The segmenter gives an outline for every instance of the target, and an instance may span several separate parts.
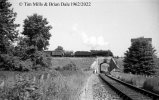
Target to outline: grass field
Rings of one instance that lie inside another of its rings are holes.
[[[80,91],[83,86],[85,81],[87,78],[91,73],[92,72],[88,70],[95,59],[96,58],[61,58],[55,57],[57,58],[52,58],[52,68],[53,69],[44,71],[24,72],[7,72],[1,71],[0,74],[0,78],[1,82],[0,87],[0,97],[4,99],[4,98],[8,97],[11,98],[17,98],[19,94],[23,96],[23,98],[30,98],[26,100],[38,100],[39,98],[42,100],[78,100],[79,96],[81,91]],[[29,88],[34,87],[23,83],[27,83],[26,82],[35,84],[36,88],[33,88],[34,92],[28,92],[28,87]],[[59,70],[54,70],[58,67],[62,68]],[[5,85],[3,85],[2,80],[4,80]],[[25,92],[22,94],[21,93],[21,92]],[[8,99],[9,100],[8,98],[6,100]]]
[[[56,58],[52,58],[52,67],[54,68],[59,66],[60,67],[67,65],[65,64],[73,63],[80,69],[82,70],[89,69],[90,65],[92,64],[95,59],[96,58],[84,57],[61,57],[63,58],[59,57],[54,57]]]

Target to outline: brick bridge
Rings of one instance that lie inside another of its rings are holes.
[[[96,61],[92,64],[92,68],[94,69],[96,73],[102,73],[100,72],[105,71],[109,73],[115,69],[118,69],[119,68],[116,63],[114,59],[115,58],[109,57],[97,57]]]

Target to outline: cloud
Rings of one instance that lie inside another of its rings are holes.
[[[82,42],[86,45],[91,47],[91,49],[96,49],[98,47],[106,47],[109,43],[105,41],[104,37],[102,36],[97,36],[89,35],[85,32],[81,31],[77,28],[78,26],[78,24],[74,24],[72,28],[72,32],[73,30],[72,34],[73,33],[80,36],[82,38]]]
[[[98,38],[97,36],[97,44],[101,46],[104,46],[109,44],[109,43],[105,41],[103,36],[99,36]]]
[[[83,42],[83,43],[87,45],[98,46],[105,46],[109,44],[109,43],[105,41],[103,36],[89,36],[85,33],[83,31],[80,35],[82,36]]]

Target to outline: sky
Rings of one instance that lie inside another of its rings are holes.
[[[84,50],[84,51],[89,50],[111,50],[115,56],[124,56],[124,54],[131,44],[131,38],[145,37],[146,38],[152,38],[152,43],[153,47],[157,50],[156,52],[159,57],[159,0],[71,0],[14,0],[7,0],[12,3],[12,7],[14,8],[14,12],[18,12],[17,13],[16,23],[20,24],[19,29],[21,33],[23,30],[23,22],[27,17],[32,15],[35,13],[41,15],[48,20],[49,24],[53,27],[50,31],[52,35],[49,41],[50,45],[48,46],[49,50],[54,50],[58,46],[62,46],[66,50],[71,50],[75,51]],[[90,6],[61,6],[63,5],[57,6],[54,5],[50,6],[44,6],[45,3],[49,4],[50,3],[58,3],[65,2],[63,3],[80,2],[84,2],[89,2]],[[39,3],[43,4],[38,6],[34,6],[33,3]]]

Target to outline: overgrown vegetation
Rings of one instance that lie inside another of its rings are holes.
[[[1,98],[4,100],[36,100],[40,99],[42,95],[40,93],[39,94],[37,90],[38,88],[36,84],[28,82],[23,82],[19,83],[15,83],[17,84],[13,87],[15,88],[12,88],[8,91],[3,91],[1,95],[3,96]]]
[[[52,62],[54,66],[53,67],[51,70],[39,71],[19,72],[4,72],[4,71],[0,73],[0,77],[1,75],[4,81],[5,79],[5,84],[3,88],[4,90],[0,92],[0,97],[2,98],[6,98],[6,100],[11,100],[10,98],[12,97],[13,99],[20,100],[67,100],[76,100],[81,97],[80,96],[81,91],[80,91],[83,86],[86,79],[90,74],[90,72],[88,71],[81,71],[86,68],[83,67],[89,68],[90,65],[93,61],[93,59],[89,58],[53,58]],[[61,70],[56,69],[58,65],[60,69]],[[54,68],[57,70],[53,70]],[[85,64],[84,65],[84,66],[81,65]]]
[[[155,49],[153,48],[151,43],[143,38],[139,38],[137,39],[135,40],[137,41],[132,42],[132,44],[128,51],[126,51],[124,59],[124,71],[125,73],[129,73],[143,75],[151,75],[155,74],[155,70],[154,72],[155,66],[154,58],[155,56]]]
[[[35,74],[35,72],[27,72],[23,73],[19,72],[14,72],[6,74],[4,71],[3,75],[6,76],[4,88],[0,89],[0,98],[4,100],[44,100],[43,97],[45,94],[49,84],[52,78],[59,76],[61,76],[55,71],[45,71],[37,72],[37,70]],[[8,77],[8,74],[10,74],[12,75]]]

